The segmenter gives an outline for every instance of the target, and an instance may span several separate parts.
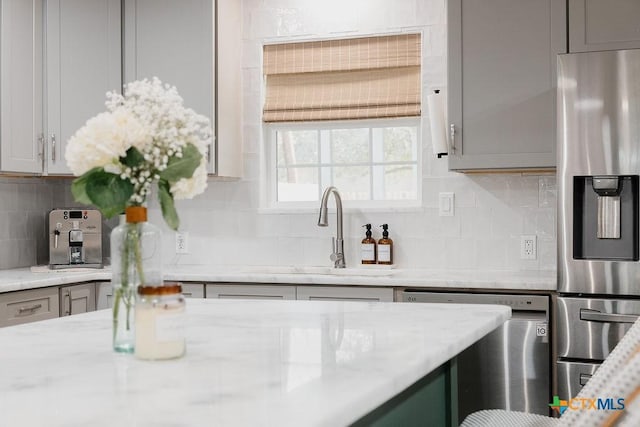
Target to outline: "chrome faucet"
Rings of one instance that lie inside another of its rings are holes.
[[[327,205],[330,194],[333,193],[336,205],[337,227],[337,236],[332,239],[332,253],[330,258],[334,263],[335,268],[346,268],[344,253],[343,229],[342,220],[342,204],[340,195],[338,191],[335,187],[331,186],[325,189],[322,197],[318,222],[318,226],[328,226],[328,209]]]

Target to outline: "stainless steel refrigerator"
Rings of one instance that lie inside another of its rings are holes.
[[[562,400],[574,397],[640,314],[640,279],[638,210],[640,163],[640,49],[558,55],[558,284],[559,296],[557,300],[557,365],[558,395]]]

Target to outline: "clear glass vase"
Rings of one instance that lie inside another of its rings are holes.
[[[161,286],[163,282],[161,256],[162,252],[161,239],[161,229],[147,222],[147,211],[145,207],[134,206],[126,208],[126,222],[113,229],[111,235],[111,259],[113,294],[113,351],[124,353],[134,353],[135,335],[134,314],[137,286]]]

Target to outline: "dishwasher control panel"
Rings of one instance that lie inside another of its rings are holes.
[[[458,293],[418,291],[404,291],[402,294],[402,302],[440,303],[477,304],[488,304],[505,305],[510,306],[513,311],[518,311],[522,310],[531,311],[542,311],[547,312],[549,303],[548,297],[540,295],[491,294],[477,293]]]

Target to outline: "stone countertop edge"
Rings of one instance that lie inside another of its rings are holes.
[[[325,274],[273,273],[273,267],[265,267],[266,272],[260,272],[260,266],[244,267],[226,267],[199,265],[175,265],[166,267],[164,271],[165,280],[188,282],[209,282],[259,284],[329,285],[384,287],[474,289],[553,291],[557,289],[556,273],[552,271],[521,271],[429,270],[407,269],[381,270],[381,275],[339,275]],[[77,272],[69,271],[31,272],[29,268],[0,270],[0,293],[92,281],[109,281],[112,275],[108,269],[85,270]]]
[[[0,347],[8,349],[0,353],[0,375],[0,425],[43,425],[61,427],[70,425],[129,426],[179,425],[186,426],[230,425],[327,426],[349,425],[403,390],[509,319],[510,307],[490,305],[461,305],[346,302],[218,300],[190,300],[186,319],[187,355],[174,361],[146,362],[113,353],[110,348],[110,311],[104,310],[0,329]],[[332,338],[339,329],[345,331],[339,345]],[[46,348],[46,352],[34,352],[34,345]],[[73,411],[59,410],[72,403]]]

